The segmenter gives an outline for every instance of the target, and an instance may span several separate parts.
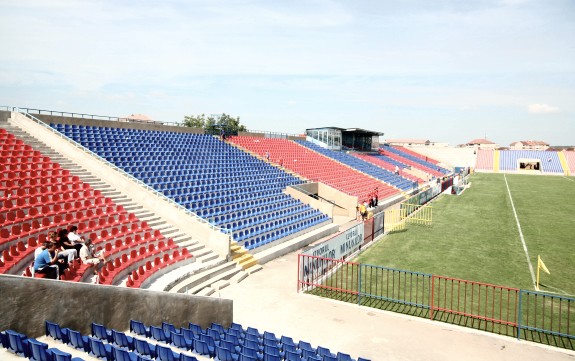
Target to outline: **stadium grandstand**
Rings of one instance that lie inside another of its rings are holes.
[[[295,269],[293,252],[322,252],[324,242],[340,238],[341,261],[372,245],[384,235],[385,211],[401,208],[406,199],[420,199],[418,207],[467,178],[472,171],[569,175],[575,171],[575,151],[557,151],[425,148],[380,144],[377,140],[383,133],[353,128],[309,128],[304,136],[245,132],[224,137],[204,134],[204,130],[148,120],[34,111],[6,107],[0,114],[0,226],[0,287],[3,299],[0,323],[0,359],[137,361],[142,360],[234,360],[359,361],[393,359],[380,356],[389,343],[412,337],[410,316],[389,317],[363,306],[297,294]],[[450,333],[456,326],[422,321],[420,328],[428,337],[414,348],[424,353],[436,343],[469,342],[477,335]],[[525,342],[525,347],[535,358],[544,352]],[[72,230],[86,239],[74,243],[66,231]],[[515,348],[519,341],[509,338],[500,342]],[[39,255],[47,255],[49,262],[38,268]],[[59,249],[68,256],[62,258],[48,250]],[[86,249],[102,258],[81,256]],[[52,231],[62,235],[57,241],[49,237]],[[52,278],[46,267],[59,270]],[[358,213],[366,207],[363,221]],[[485,350],[486,358],[496,354]]]

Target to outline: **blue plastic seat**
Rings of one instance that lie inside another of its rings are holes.
[[[215,358],[216,361],[238,361],[239,357],[239,355],[234,353],[228,349],[223,347],[217,346],[215,348],[216,355]]]
[[[29,351],[28,341],[25,335],[24,335],[12,330],[6,330],[5,332],[8,337],[9,345],[8,350],[19,356],[28,357]]]
[[[113,341],[112,336],[112,332],[108,330],[102,325],[94,323],[93,324],[92,322],[91,327],[92,336],[104,341],[111,342]]]
[[[169,339],[170,335],[165,333],[165,332],[162,327],[150,326],[150,333],[151,338],[157,341],[163,342],[165,343],[169,343]]]
[[[180,354],[176,352],[173,351],[170,347],[164,346],[158,344],[156,347],[157,356],[157,360],[164,361],[179,361],[180,359]]]
[[[116,346],[124,348],[128,348],[131,351],[135,350],[134,349],[134,341],[132,337],[125,335],[125,333],[114,330],[112,330],[112,334],[113,342]]]
[[[192,350],[193,342],[193,336],[189,335],[192,337],[191,338],[185,337],[187,336],[183,333],[179,333],[171,332],[171,344],[179,348],[188,350]],[[186,330],[187,331],[191,333],[192,332],[187,329],[182,329],[182,331]]]
[[[83,359],[79,357],[72,357],[72,355],[68,353],[62,351],[58,349],[54,348],[55,349],[51,349],[52,361],[83,361]]]
[[[70,343],[74,348],[88,352],[90,349],[89,341],[87,336],[83,336],[80,332],[72,330],[69,330],[68,335],[69,333],[69,337]]]
[[[136,352],[141,355],[152,358],[156,358],[157,357],[156,346],[153,344],[148,343],[146,340],[138,339],[139,338],[134,338],[134,347]]]
[[[208,345],[205,341],[198,339],[194,339],[193,341],[193,345],[194,351],[200,355],[205,356],[207,356],[211,358],[215,356],[215,352],[213,356],[208,347]]]
[[[62,329],[59,324],[50,322],[49,321],[45,321],[45,330],[46,336],[49,336],[56,340],[58,340],[64,343],[69,343],[68,330],[67,328]]]
[[[53,349],[48,349],[48,345],[44,343],[31,338],[27,340],[29,349],[28,353],[28,357],[30,361],[52,361],[52,353]]]
[[[90,346],[90,350],[89,354],[95,357],[109,361],[113,361],[114,360],[113,356],[112,347],[111,345],[103,342],[99,339],[91,337],[88,337],[89,342]]]
[[[134,333],[142,336],[149,337],[150,335],[150,331],[149,327],[146,327],[144,323],[139,321],[134,320],[130,320],[130,331]]]
[[[338,352],[337,356],[337,360],[340,361],[354,361],[349,354],[341,353],[343,352]]]

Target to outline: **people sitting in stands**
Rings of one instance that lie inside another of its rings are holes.
[[[67,263],[72,262],[76,258],[78,254],[76,250],[73,246],[68,239],[67,234],[68,236],[68,232],[65,228],[58,231],[58,238],[54,240],[56,245],[59,250],[59,254],[61,258],[66,257]]]
[[[77,254],[80,254],[81,248],[83,247],[84,243],[85,242],[84,237],[80,236],[76,233],[78,228],[77,226],[71,226],[70,228],[67,236],[69,241],[77,252]]]
[[[399,175],[399,168],[396,164],[395,169],[395,174],[398,175]]]
[[[91,239],[87,238],[84,242],[80,251],[80,257],[83,263],[95,265],[94,274],[98,274],[97,273],[101,267],[97,267],[101,264],[102,266],[106,261],[103,249],[101,252],[94,252],[93,245]]]
[[[34,272],[40,274],[45,274],[46,278],[53,279],[59,279],[60,271],[59,265],[64,261],[59,257],[59,252],[57,248],[55,243],[46,242],[45,249],[40,252],[38,256],[34,262]]]

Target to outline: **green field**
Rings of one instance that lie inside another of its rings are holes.
[[[541,290],[562,295],[575,295],[575,178],[555,176],[511,175],[478,173],[471,177],[471,187],[458,196],[442,195],[432,202],[433,212],[433,227],[409,225],[405,231],[388,235],[366,250],[354,260],[360,263],[420,272],[530,290],[534,290],[533,281],[506,185],[507,181],[534,272],[537,273],[537,254],[541,256],[552,275],[541,273]]]

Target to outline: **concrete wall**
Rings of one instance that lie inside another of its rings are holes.
[[[10,119],[11,113],[10,111],[0,111],[0,121],[7,121],[9,117]]]
[[[230,251],[229,236],[213,229],[206,223],[194,217],[190,216],[181,208],[141,186],[137,185],[132,178],[127,177],[124,173],[114,169],[102,161],[83,151],[71,142],[67,141],[57,133],[18,113],[12,113],[11,121],[30,133],[38,137],[48,146],[59,151],[75,163],[80,165],[113,187],[150,211],[161,216],[177,228],[201,242],[221,256],[227,257]]]
[[[193,128],[182,126],[173,126],[160,124],[152,122],[147,123],[141,122],[134,122],[111,120],[103,120],[62,116],[43,114],[38,114],[30,113],[30,114],[48,124],[52,123],[69,124],[104,127],[121,128],[147,130],[168,131],[186,133],[191,133],[204,134],[204,128]]]
[[[16,276],[0,275],[0,292],[1,296],[0,309],[0,330],[12,329],[25,334],[30,337],[38,337],[44,334],[44,324],[46,320],[58,323],[64,327],[69,327],[84,334],[89,334],[91,321],[122,331],[129,329],[129,319],[139,320],[149,325],[159,325],[163,321],[171,323],[177,327],[186,326],[189,321],[199,324],[205,328],[215,321],[228,328],[233,320],[233,300],[118,287],[29,278]]]
[[[319,182],[318,189],[319,195],[323,198],[327,199],[332,201],[342,208],[334,207],[334,215],[338,215],[347,216],[354,218],[356,217],[356,207],[358,203],[357,196],[348,195],[325,184]]]
[[[285,191],[285,193],[302,202],[309,205],[313,208],[318,210],[332,218],[334,214],[334,205],[322,199],[316,199],[308,195],[311,194],[318,194],[318,183],[308,183],[295,186],[288,186]],[[300,190],[303,189],[304,191]]]

